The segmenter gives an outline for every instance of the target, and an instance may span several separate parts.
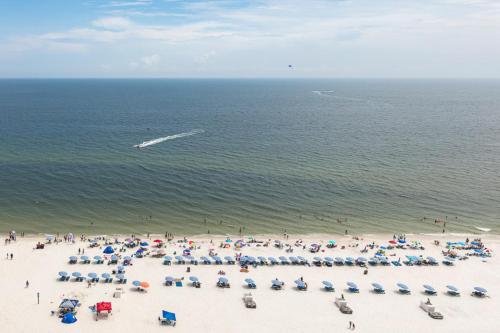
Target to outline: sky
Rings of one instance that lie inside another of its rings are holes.
[[[0,78],[89,77],[131,78],[152,77],[210,77],[355,78],[500,78],[500,0],[216,0],[101,0],[0,0]]]

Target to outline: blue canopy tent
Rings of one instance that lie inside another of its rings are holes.
[[[110,246],[107,246],[103,251],[103,253],[108,254],[112,254],[114,253],[114,249]]]
[[[176,317],[175,313],[169,312],[165,310],[162,311],[162,316],[160,319],[159,317],[161,324],[176,326]]]
[[[381,284],[377,283],[372,283],[372,285],[374,288],[374,292],[379,294],[383,294],[385,293],[385,289],[384,288]]]
[[[69,324],[75,323],[77,320],[73,313],[69,312],[64,315],[61,321],[62,323]]]
[[[359,290],[356,284],[352,282],[347,282],[348,287],[348,291],[352,292],[353,293],[358,293],[359,291]]]
[[[329,281],[322,281],[322,285],[323,284],[326,291],[331,291],[331,292],[335,291],[333,284]]]

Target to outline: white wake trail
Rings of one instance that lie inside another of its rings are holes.
[[[166,141],[179,138],[190,136],[202,133],[205,131],[200,129],[196,129],[191,131],[177,134],[159,138],[143,142],[143,143],[135,145],[132,147],[141,148],[142,148],[160,143]]]

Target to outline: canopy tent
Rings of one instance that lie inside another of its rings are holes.
[[[107,246],[103,251],[103,253],[107,254],[111,254],[114,253],[114,249],[110,246]]]
[[[61,321],[62,323],[69,324],[75,323],[77,320],[73,313],[69,312],[64,315]]]
[[[176,317],[175,313],[172,313],[165,310],[163,310],[162,313],[162,317],[165,319],[172,321],[176,321]]]
[[[99,313],[103,311],[111,312],[112,308],[112,306],[111,302],[100,302],[96,304],[96,309],[97,313]]]
[[[75,299],[62,299],[64,300],[60,303],[59,308],[64,309],[68,309],[72,310],[73,309],[78,305],[79,301]]]

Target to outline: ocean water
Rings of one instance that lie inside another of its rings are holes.
[[[215,234],[238,233],[240,226],[245,234],[262,233],[364,232],[442,232],[443,226],[434,219],[445,219],[447,232],[473,232],[479,226],[500,233],[500,81],[487,80],[113,80],[0,80],[0,231],[114,233],[145,232],[172,232],[176,234]],[[163,137],[172,138],[140,149],[132,146]]]

